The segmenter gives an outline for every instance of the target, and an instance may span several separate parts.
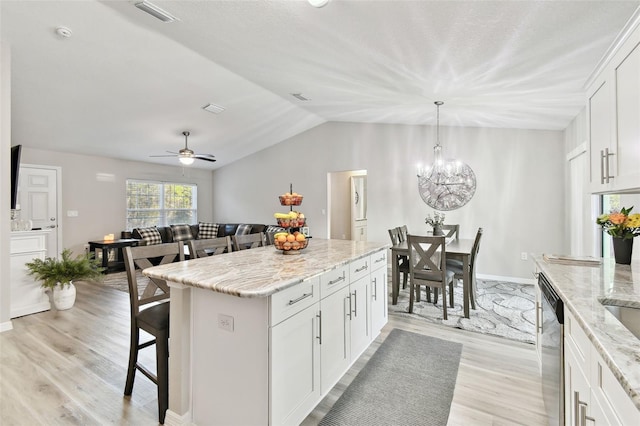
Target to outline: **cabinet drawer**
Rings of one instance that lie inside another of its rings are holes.
[[[376,270],[383,267],[387,268],[387,255],[386,250],[382,250],[380,251],[375,253],[370,256],[370,262],[371,268],[372,270]]]
[[[327,297],[345,286],[349,284],[349,279],[348,266],[344,265],[328,272],[320,276],[320,286],[321,298]]]
[[[586,365],[590,352],[591,343],[580,325],[572,314],[565,308],[565,325],[564,323],[565,342],[566,342],[572,345],[577,357]]]
[[[312,305],[320,300],[319,283],[319,278],[316,277],[302,282],[280,292],[274,293],[271,297],[271,326],[275,325],[295,314]]]
[[[349,274],[350,282],[354,282],[366,276],[370,273],[371,268],[370,257],[368,256],[363,258],[352,261],[349,266]]]

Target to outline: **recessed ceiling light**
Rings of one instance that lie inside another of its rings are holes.
[[[172,22],[178,19],[177,18],[164,10],[148,1],[146,0],[135,4],[136,7],[145,12],[166,23]]]
[[[292,96],[301,101],[308,101],[311,99],[307,98],[300,93],[291,93],[291,97]]]
[[[324,7],[327,3],[328,5],[329,0],[308,0],[309,4],[310,4],[314,7],[319,8]]]
[[[63,26],[61,26],[56,28],[56,34],[63,38],[67,38],[71,37],[72,33],[71,29],[68,28]]]
[[[203,109],[209,112],[216,114],[218,114],[224,111],[225,109],[224,107],[217,105],[213,104],[209,104],[205,106],[204,105]]]

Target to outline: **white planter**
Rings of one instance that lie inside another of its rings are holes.
[[[65,310],[70,309],[74,305],[76,297],[76,288],[71,281],[63,286],[59,283],[53,290],[53,298],[54,304],[57,310]]]

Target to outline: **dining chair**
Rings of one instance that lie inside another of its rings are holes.
[[[164,424],[165,416],[168,404],[169,312],[170,308],[169,295],[169,288],[166,281],[158,279],[144,278],[149,281],[145,285],[143,280],[138,281],[136,268],[143,269],[154,266],[159,258],[159,265],[184,260],[184,244],[180,242],[172,243],[133,247],[124,247],[123,254],[128,282],[131,318],[130,347],[129,361],[125,386],[124,395],[128,396],[132,394],[136,370],[140,371],[157,386],[157,394],[159,418],[159,423]],[[138,351],[155,344],[156,353],[156,374],[138,362]],[[154,338],[140,344],[140,329],[142,329]],[[150,260],[154,258],[154,264]]]
[[[407,225],[403,225],[399,227],[397,227],[399,237],[399,241],[402,242],[407,240],[408,230]]]
[[[472,309],[476,309],[477,288],[475,274],[475,263],[479,250],[480,242],[483,232],[483,228],[479,228],[476,235],[469,260],[469,297]],[[463,265],[462,261],[455,259],[449,259],[447,262],[447,269],[454,273],[454,280],[464,280],[463,271]]]
[[[192,259],[206,257],[212,255],[216,255],[224,253],[230,253],[232,250],[232,244],[230,236],[222,237],[207,239],[190,240],[187,242],[190,255]]]
[[[397,262],[397,267],[403,277],[403,283],[402,288],[405,289],[407,285],[409,270],[408,260],[407,256],[399,256],[393,261]],[[401,241],[399,236],[400,228],[398,227],[387,230],[388,231],[392,244],[393,245],[398,245]],[[399,289],[395,289],[397,295]],[[400,283],[395,283],[398,284],[398,288]]]
[[[232,237],[233,247],[234,251],[238,251],[252,248],[261,247],[265,246],[265,236],[263,232],[251,234],[243,235],[233,235]]]
[[[445,247],[446,241],[444,236],[418,236],[407,234],[409,254],[410,284],[410,290],[409,313],[413,313],[414,293],[418,294],[421,285],[430,288],[440,288],[442,291],[443,320],[447,320],[447,308],[446,287],[450,286],[450,303],[453,304],[453,272],[446,269],[446,254]]]
[[[453,237],[456,239],[460,238],[459,237],[459,225],[457,224],[443,224],[441,227],[444,232],[444,236],[447,238]]]

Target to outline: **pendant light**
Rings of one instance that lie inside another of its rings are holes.
[[[436,101],[437,118],[436,133],[436,144],[434,148],[434,159],[433,164],[425,169],[418,168],[418,188],[420,195],[424,202],[435,210],[444,211],[454,210],[467,204],[475,194],[476,186],[476,178],[472,169],[465,163],[454,160],[443,160],[442,146],[440,145],[439,118],[439,108],[445,103],[441,101]]]

